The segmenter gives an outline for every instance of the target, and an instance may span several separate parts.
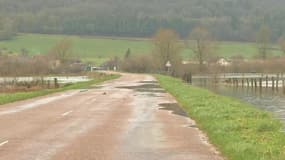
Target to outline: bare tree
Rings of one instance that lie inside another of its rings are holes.
[[[200,27],[196,27],[198,28],[193,29],[189,36],[190,41],[189,46],[192,50],[194,52],[195,56],[199,62],[199,66],[200,72],[202,72],[204,68],[204,65],[207,61],[212,55],[210,54],[213,54],[215,49],[214,44],[214,42],[211,35],[206,28]]]
[[[180,52],[182,48],[180,44],[179,43],[179,38],[178,34],[174,31],[169,29],[160,29],[155,35],[153,39],[155,47],[154,54],[155,60],[158,65],[159,69],[163,71],[167,71],[167,67],[165,66],[168,61],[172,64],[172,71],[175,72],[175,68],[181,64],[181,61]]]
[[[263,60],[267,59],[269,53],[270,41],[271,37],[270,39],[271,33],[270,35],[270,30],[267,26],[263,25],[265,26],[262,26],[257,34],[257,43],[258,51],[260,56]]]
[[[153,59],[152,55],[146,54],[140,54],[138,55],[134,55],[128,58],[123,60],[120,66],[122,70],[129,72],[142,73],[149,73],[153,71],[154,67]]]
[[[70,39],[64,39],[62,40],[58,43],[49,51],[49,55],[51,55],[53,59],[58,60],[62,63],[65,63],[69,61],[72,57],[72,43]]]

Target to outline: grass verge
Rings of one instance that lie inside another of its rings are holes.
[[[170,93],[177,98],[178,101],[193,119],[196,120],[198,127],[207,134],[212,144],[214,144],[228,160],[285,160],[285,133],[280,131],[284,127],[280,121],[273,118],[273,116],[269,113],[258,109],[253,106],[232,98],[217,95],[207,90],[191,86],[182,82],[181,80],[167,76],[157,75],[156,76],[162,87],[166,89]]]
[[[63,87],[55,89],[48,89],[36,91],[28,92],[23,92],[4,94],[0,94],[0,105],[1,105],[14,102],[17,101],[24,100],[36,97],[47,95],[53,93],[65,91],[75,89],[84,89],[89,87],[92,85],[96,84],[109,80],[114,79],[119,77],[119,75],[102,75],[104,76],[100,76],[90,81],[85,82],[81,82],[73,84],[67,85]]]

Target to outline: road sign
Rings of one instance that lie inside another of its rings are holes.
[[[172,65],[169,60],[168,62],[167,60],[166,67],[168,67],[168,68],[172,66]]]

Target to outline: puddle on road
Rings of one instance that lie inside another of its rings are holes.
[[[142,84],[144,85],[132,86],[127,86],[119,87],[117,88],[130,89],[155,89],[160,88],[158,89],[162,88],[157,84]]]
[[[140,92],[144,92],[157,93],[165,93],[167,92],[163,89],[137,89],[136,91]]]
[[[147,95],[145,96],[154,97],[165,97],[165,96],[154,94],[156,93],[149,93],[144,95]]]
[[[145,84],[136,86],[126,86],[118,87],[116,88],[125,89],[131,89],[139,92],[143,92],[158,93],[165,93],[167,92],[158,85],[159,84],[147,83],[149,84]]]
[[[190,125],[187,127],[192,128],[198,128],[197,125]]]
[[[158,81],[140,81],[139,83],[152,84],[158,84]]]
[[[178,103],[163,103],[158,105],[161,106],[160,110],[163,110],[172,111],[173,114],[179,115],[181,116],[188,117],[187,113],[180,107]]]

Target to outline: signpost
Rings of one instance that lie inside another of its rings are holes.
[[[165,66],[167,67],[167,72],[170,76],[170,68],[172,67],[172,63],[171,65],[170,61],[167,61],[167,62]]]

